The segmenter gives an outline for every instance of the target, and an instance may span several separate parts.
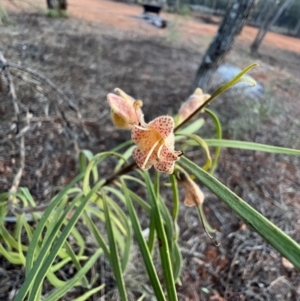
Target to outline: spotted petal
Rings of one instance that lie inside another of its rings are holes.
[[[179,157],[178,156],[182,153],[177,151],[171,150],[166,146],[164,145],[163,144],[159,150],[158,154],[157,154],[160,161],[177,161]]]
[[[148,170],[156,161],[156,157],[154,153],[151,154],[145,165],[145,162],[146,160],[149,152],[147,150],[143,150],[137,147],[133,150],[133,151],[132,155],[137,164],[140,168],[144,170]]]
[[[159,171],[164,172],[169,174],[173,173],[174,169],[175,162],[173,161],[160,161],[162,162],[158,162],[154,164],[154,167]]]
[[[163,139],[166,139],[169,135],[173,133],[174,125],[174,121],[172,117],[170,116],[161,116],[156,118],[148,124],[149,126],[150,127],[156,130],[160,134]]]
[[[151,128],[145,127],[136,126],[132,129],[131,136],[133,142],[143,149],[148,149],[150,150],[155,143],[160,140],[161,140],[161,137],[159,133]]]

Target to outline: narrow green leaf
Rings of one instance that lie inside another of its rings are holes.
[[[146,294],[144,292],[143,295],[136,301],[143,301],[143,300],[146,296]]]
[[[222,138],[222,127],[219,119],[217,115],[212,111],[206,108],[205,111],[212,119],[214,122],[216,130],[216,138],[219,140],[223,139]],[[214,158],[211,167],[210,172],[212,175],[215,171],[219,158],[221,150],[221,147],[217,146],[215,152]]]
[[[85,171],[89,162],[93,159],[94,155],[93,154],[90,150],[81,150],[79,156],[79,167],[80,171]],[[92,169],[93,179],[94,183],[98,181],[99,177],[98,171],[96,166],[95,165]]]
[[[1,225],[0,230],[0,234],[5,243],[12,248],[17,249],[19,248],[18,242],[15,239],[7,230],[4,226],[2,227]],[[21,246],[23,251],[27,251],[28,249],[28,247],[23,245]]]
[[[80,251],[78,257],[77,257],[75,253],[68,242],[66,241],[65,245],[63,246],[65,247],[70,259],[71,259],[74,265],[78,272],[79,271],[83,268],[82,267],[80,263],[79,260],[79,259],[80,258],[77,258],[83,254]],[[82,280],[82,283],[83,287],[88,287],[88,281],[86,277],[84,276]],[[76,232],[72,231],[73,235]],[[75,229],[74,227],[73,231]],[[77,242],[78,244],[78,239]]]
[[[207,144],[202,138],[197,135],[193,134],[183,134],[183,136],[187,137],[195,141],[196,143],[202,147],[205,152],[206,156],[206,162],[204,166],[202,167],[205,171],[206,170],[211,166],[212,159],[211,158],[209,149]],[[182,135],[180,133],[176,135]]]
[[[179,133],[182,134],[191,134],[196,132],[203,126],[205,122],[203,118],[199,118],[187,126],[183,128],[180,129]]]
[[[51,250],[45,260],[40,261],[39,258],[36,260],[37,266],[41,265],[41,266],[36,275],[36,277],[39,281],[35,281],[30,292],[28,300],[29,301],[33,300],[32,297],[36,291],[42,287],[42,281],[50,268],[58,253],[61,248],[64,244],[66,240],[79,218],[88,202],[89,202],[91,198],[99,189],[103,185],[103,181],[99,181],[93,188],[87,195],[88,196],[83,197],[78,207],[77,207],[69,221],[61,233],[61,235],[57,238],[57,236],[60,227],[61,221],[58,222],[52,233],[49,237],[51,243],[55,237],[57,240],[53,245]],[[78,201],[76,197],[68,207],[65,211],[61,218],[63,222],[70,211],[69,207],[72,208]],[[47,249],[50,247],[46,244],[50,243],[47,241],[39,253],[43,253],[43,248]],[[33,274],[36,273],[35,265],[32,270],[33,270]],[[30,272],[28,277],[30,279]],[[27,279],[23,282],[25,283]],[[33,280],[35,277],[32,277]]]
[[[177,301],[177,296],[174,279],[173,274],[168,241],[163,224],[159,208],[160,208],[158,203],[160,200],[156,198],[153,184],[148,173],[144,171],[144,176],[147,188],[149,198],[151,206],[153,212],[153,216],[151,213],[151,218],[154,218],[156,228],[157,236],[159,243],[159,248],[164,277],[167,292],[169,301]]]
[[[298,269],[300,269],[300,248],[299,244],[281,230],[239,197],[215,178],[203,170],[185,157],[183,155],[180,160],[180,165],[181,165],[194,175],[229,207],[247,223],[253,227],[264,239],[286,258]]]
[[[17,265],[19,265],[23,263],[21,257],[20,259],[19,253],[7,251],[2,245],[0,242],[0,254],[4,257],[11,263]]]
[[[28,250],[26,258],[26,269],[25,267],[26,276],[28,275],[30,270],[32,267],[34,258],[34,254],[38,244],[38,240],[40,237],[46,223],[49,217],[53,212],[54,209],[70,188],[82,178],[84,174],[82,173],[81,173],[73,180],[53,199],[44,213],[35,230],[30,244]]]
[[[128,301],[126,292],[125,285],[121,269],[121,264],[118,253],[115,239],[110,214],[110,210],[108,206],[107,197],[104,192],[103,194],[102,192],[103,203],[103,207],[105,216],[105,220],[107,233],[109,244],[111,260],[111,264],[114,274],[118,288],[121,300],[124,301]]]
[[[21,243],[22,238],[21,237],[23,225],[24,216],[17,215],[17,221],[15,229],[15,236],[18,242],[18,250],[20,258],[22,261],[23,266],[25,266],[26,262],[25,256],[24,256],[22,248],[22,241]]]
[[[181,274],[182,268],[182,255],[180,249],[180,248],[177,241],[174,241],[174,244],[172,250],[172,258],[173,270],[174,280],[178,282],[179,278]]]
[[[60,279],[59,279],[50,269],[47,273],[46,277],[50,283],[53,287],[57,288],[65,286],[66,283],[67,282]]]
[[[74,301],[84,301],[86,300],[93,295],[105,287],[105,284],[103,284],[95,288],[90,290],[81,296],[73,300]]]
[[[135,193],[133,191],[129,190],[130,197],[139,205],[148,213],[150,213],[150,209],[151,209],[148,203],[147,203],[139,196]],[[106,186],[102,189],[104,189],[111,192],[117,196],[121,199],[123,195],[120,192],[120,191],[112,187]],[[122,176],[123,179],[129,179],[125,176]],[[119,183],[115,183],[120,187],[121,187],[121,184]]]
[[[120,154],[112,151],[107,151],[109,152],[103,152],[96,155],[93,158],[89,163],[85,171],[82,187],[85,195],[90,191],[90,174],[93,169],[99,164],[109,157],[114,156],[125,161],[126,163],[126,159]]]
[[[222,139],[224,140],[212,139],[205,139],[206,143],[210,146],[215,146],[231,148],[243,149],[257,151],[267,152],[272,153],[283,154],[300,156],[300,150],[275,146],[263,144],[251,142],[232,140],[228,140]]]
[[[86,209],[83,214],[84,219],[86,222],[91,231],[95,238],[98,244],[103,251],[108,260],[111,262],[110,252],[108,247],[106,244],[104,239],[98,230],[96,226],[86,211]]]
[[[178,221],[179,211],[180,201],[179,196],[178,183],[174,174],[171,174],[170,176],[170,180],[172,188],[173,200],[174,205],[173,206],[172,215],[174,227],[174,239],[175,243],[178,239],[179,237],[179,228]]]
[[[135,144],[134,146],[129,147],[122,155],[123,158],[127,160],[131,157],[133,149],[135,148]],[[119,160],[119,161],[114,170],[114,173],[118,172],[122,166],[127,162],[123,160]]]
[[[123,175],[123,177],[122,175],[123,179],[128,180],[135,182],[139,184],[143,187],[145,187],[145,183],[139,179],[133,176],[127,175]]]
[[[122,245],[122,250],[121,267],[123,274],[128,264],[131,248],[133,236],[132,238],[132,231],[131,226],[127,217],[122,209],[109,197],[107,197],[107,200],[110,206],[113,210],[116,215],[116,218],[114,219],[114,223],[117,224],[117,220],[121,222],[124,227],[125,231],[123,231],[123,235],[118,239],[118,243],[121,248]],[[125,198],[126,197],[122,196],[121,200],[124,204],[126,203]],[[119,193],[119,197],[121,197],[120,195]]]
[[[121,182],[125,198],[128,211],[132,224],[137,241],[141,252],[147,273],[155,294],[158,301],[166,301],[161,285],[159,280],[148,248],[144,237],[143,236],[141,227],[131,200],[128,189],[122,178]]]
[[[152,219],[150,215],[149,233],[147,244],[147,245],[150,253],[151,255],[154,249],[154,246],[156,234],[155,229],[155,222],[153,217]]]
[[[174,223],[177,223],[177,221],[179,213],[179,197],[178,184],[176,178],[174,174],[171,174],[170,177],[171,187],[172,185],[173,200],[174,204],[172,214]]]
[[[34,297],[34,293],[38,291],[42,284],[42,281],[46,275],[57,254],[61,248],[70,232],[74,226],[78,219],[82,211],[91,197],[99,188],[104,182],[98,182],[88,194],[87,196],[82,198],[80,204],[75,211],[69,221],[69,222],[63,230],[60,236],[57,238],[57,234],[59,233],[61,225],[62,225],[66,217],[73,208],[78,201],[81,196],[75,198],[67,208],[62,216],[55,226],[52,233],[44,244],[40,251],[39,255],[34,264],[32,268],[29,272],[14,301],[22,301],[25,297],[30,288],[32,288],[28,297],[28,301],[32,301]],[[66,187],[70,188],[70,184],[74,185],[74,181],[76,183],[78,179],[82,177],[82,173]],[[58,196],[53,202],[54,204],[64,195],[60,192]],[[39,224],[44,225],[46,221],[42,218],[40,222],[37,227],[37,229],[40,229]],[[45,213],[48,217],[48,209],[54,207],[51,202]],[[57,239],[54,245],[52,246],[53,241],[54,241],[56,237]],[[63,191],[65,195],[67,190],[65,188]],[[52,245],[51,253],[48,251]],[[40,281],[35,281],[36,277]],[[35,237],[35,232],[33,236]]]
[[[45,301],[56,301],[60,298],[64,296],[72,287],[74,287],[76,283],[80,281],[91,268],[95,263],[101,254],[103,250],[97,250],[92,256],[89,260],[76,274],[73,278],[65,283],[66,284],[55,291],[55,292],[45,299]],[[101,286],[104,287],[104,285]]]

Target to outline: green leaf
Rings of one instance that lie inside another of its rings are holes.
[[[102,252],[102,250],[97,250],[92,256],[89,260],[76,274],[72,279],[64,283],[66,284],[55,291],[55,292],[45,299],[45,301],[55,301],[64,296],[70,289],[74,287],[76,283],[80,281],[91,268],[95,263],[97,259],[98,259]],[[105,286],[104,284],[99,287],[99,290]]]
[[[193,174],[207,187],[248,224],[252,226],[263,238],[285,257],[298,269],[300,269],[300,246],[295,241],[267,219],[244,201],[233,192],[211,175],[206,172],[185,157],[183,155],[180,160],[180,164],[191,173]]]
[[[180,249],[180,248],[177,241],[174,241],[174,245],[172,249],[172,260],[173,268],[174,280],[178,282],[179,278],[181,274],[182,266],[182,255]]]
[[[23,262],[19,255],[19,253],[8,251],[0,244],[0,254],[4,257],[11,263],[17,265],[22,264]]]
[[[196,132],[203,126],[205,122],[203,118],[199,118],[187,126],[183,128],[180,129],[179,133],[182,134],[191,134]],[[178,140],[181,138],[177,139]]]
[[[151,208],[148,203],[147,203],[139,196],[135,193],[133,191],[129,190],[130,197],[139,205],[148,213],[150,213]],[[102,189],[109,191],[114,194],[121,199],[122,199],[123,195],[120,191],[112,187],[106,186]],[[126,176],[122,176],[122,179],[128,179],[128,177]],[[121,185],[120,183],[116,183],[117,185],[121,187]]]
[[[30,288],[30,293],[28,299],[28,301],[34,300],[34,294],[39,291],[45,277],[59,251],[62,247],[75,224],[78,221],[79,217],[86,205],[90,200],[93,194],[100,188],[103,182],[99,181],[93,188],[84,198],[79,193],[79,196],[74,198],[70,205],[66,208],[64,213],[59,220],[53,229],[47,240],[42,247],[36,260],[32,268],[29,272],[14,301],[20,301],[24,299]],[[60,228],[69,213],[74,207],[80,199],[80,203],[74,212],[73,215],[59,236]],[[53,203],[57,204],[56,203],[57,199],[59,199],[64,195],[60,193]],[[46,211],[48,216],[48,209],[52,208],[53,204],[50,204]],[[42,225],[46,222],[42,218],[40,222]],[[62,192],[66,193],[65,188]],[[40,229],[40,226],[38,225],[37,229]],[[70,182],[74,185],[74,181]],[[39,279],[39,282],[34,280]],[[79,180],[77,176],[76,181]],[[55,243],[52,242],[56,239]],[[80,173],[80,179],[82,176]],[[51,247],[51,253],[49,251]],[[69,184],[67,187],[69,188]]]
[[[84,174],[82,173],[81,173],[73,180],[53,199],[44,213],[35,230],[30,244],[28,250],[26,257],[26,267],[25,271],[27,276],[29,272],[32,267],[34,258],[34,254],[38,245],[38,241],[40,237],[46,223],[49,217],[53,212],[54,209],[67,192],[76,183],[82,178]],[[22,300],[24,299],[19,299]]]
[[[202,147],[205,152],[206,156],[206,161],[205,165],[202,167],[205,171],[206,170],[211,166],[212,159],[211,158],[209,149],[207,144],[205,140],[204,140],[200,137],[198,135],[192,134],[184,134],[182,135],[189,138],[193,140],[199,145]],[[175,134],[177,135],[181,135],[183,134],[178,133],[180,134]]]
[[[152,286],[155,294],[158,301],[166,301],[160,282],[158,278],[152,258],[144,237],[143,236],[142,230],[134,208],[130,196],[129,191],[122,178],[121,180],[122,188],[123,190],[129,215],[131,220],[134,232],[140,249],[148,276]]]
[[[125,286],[124,280],[122,274],[121,268],[121,264],[117,250],[116,241],[115,242],[114,232],[112,227],[112,223],[110,215],[110,211],[108,205],[108,204],[105,193],[102,193],[103,200],[103,204],[105,216],[105,220],[107,233],[109,244],[111,260],[111,266],[114,273],[114,274],[118,288],[121,300],[124,301],[128,301]]]
[[[216,136],[218,140],[222,139],[222,127],[219,119],[217,115],[212,111],[206,108],[205,111],[212,119],[214,121],[216,130]],[[217,166],[221,150],[221,147],[217,146],[216,149],[213,161],[211,166],[210,173],[213,174]]]
[[[209,146],[215,146],[231,148],[242,149],[258,151],[273,153],[282,154],[293,155],[300,156],[300,150],[275,146],[263,144],[251,142],[232,140],[228,140],[222,139],[224,140],[212,139],[204,139],[208,145]]]
[[[120,207],[109,197],[107,197],[107,200],[109,204],[115,213],[116,213],[117,222],[115,218],[113,221],[116,225],[118,220],[118,222],[121,222],[123,226],[124,224],[125,231],[122,232],[125,236],[126,237],[122,236],[118,240],[116,236],[116,238],[120,247],[122,251],[122,255],[121,264],[122,272],[124,272],[127,266],[129,259],[132,242],[132,233],[131,226],[128,220],[128,218]],[[117,197],[119,197],[124,204],[126,204],[125,198],[123,194],[119,193],[116,193]],[[104,187],[103,190],[113,191],[115,192],[119,192],[119,191],[113,188],[109,189],[111,187]]]
[[[98,154],[94,156],[92,160],[91,160],[86,168],[82,186],[85,196],[90,190],[90,174],[95,167],[102,162],[107,158],[112,156],[116,156],[116,157],[125,161],[126,163],[126,159],[120,154],[115,152],[109,151],[107,152],[103,152]]]
[[[134,145],[130,147],[122,154],[123,159],[129,160],[128,159],[131,157],[133,149],[137,146]],[[114,170],[114,173],[118,172],[122,166],[127,162],[123,160],[119,160],[119,161]]]
[[[79,167],[80,171],[85,171],[88,165],[88,164],[94,157],[93,153],[89,150],[81,150],[79,156]],[[92,169],[93,178],[94,182],[97,182],[99,178],[98,171],[96,166],[95,165]]]
[[[96,226],[88,214],[86,210],[83,213],[83,217],[95,238],[100,248],[102,248],[103,251],[108,260],[111,261],[111,258],[109,249],[104,239],[98,230]]]
[[[74,301],[83,301],[87,300],[90,296],[94,295],[95,293],[99,291],[105,287],[105,284],[103,284],[93,289],[91,289],[81,296],[73,300]]]
[[[154,218],[157,235],[157,237],[159,244],[159,248],[164,277],[168,298],[169,301],[177,301],[177,296],[174,279],[171,260],[170,255],[169,245],[159,208],[160,208],[159,203],[160,199],[156,198],[153,184],[148,173],[144,171],[144,176],[146,184],[152,212],[151,213],[151,218]]]
[[[173,199],[174,207],[173,205],[172,215],[175,231],[175,240],[177,240],[179,236],[179,228],[177,220],[178,220],[179,210],[180,203],[179,198],[178,183],[174,174],[171,174],[170,177],[171,186],[172,186]]]

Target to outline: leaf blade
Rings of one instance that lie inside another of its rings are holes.
[[[245,221],[249,224],[270,244],[280,253],[285,257],[298,269],[300,269],[300,245],[298,244],[291,238],[270,221],[249,205],[228,188],[211,175],[203,170],[184,156],[181,157],[180,164],[190,172],[192,173],[207,187],[227,205],[231,209]]]

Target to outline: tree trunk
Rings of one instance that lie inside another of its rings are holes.
[[[252,53],[257,53],[258,51],[258,49],[262,42],[265,36],[269,30],[271,26],[275,24],[281,15],[287,7],[291,1],[292,0],[284,0],[280,5],[277,10],[277,11],[273,17],[270,17],[266,18],[266,22],[264,22],[262,26],[261,26],[255,39],[251,45],[250,48]],[[272,15],[275,10],[276,9],[272,10]],[[268,16],[270,15],[270,9]]]
[[[269,7],[273,4],[275,7],[275,1],[273,0],[266,0],[259,13],[255,21],[256,24],[260,26],[263,24],[267,17],[266,16],[273,10]]]
[[[274,1],[272,1],[273,3],[272,8],[269,7],[268,11],[266,11],[266,13],[264,16],[264,20],[261,21],[261,24],[259,30],[255,39],[251,46],[250,45],[252,53],[253,52],[257,51],[255,49],[256,47],[261,41],[270,22],[271,22],[272,18],[273,15],[276,10],[276,5]],[[271,6],[271,3],[269,2],[265,2],[269,5],[267,6]]]
[[[299,20],[294,30],[293,31],[293,35],[297,37],[300,37],[300,20]]]
[[[210,45],[204,56],[203,60],[198,69],[196,77],[194,84],[194,88],[199,87],[206,90],[213,74],[220,65],[221,65],[232,46],[235,38],[241,31],[244,26],[247,22],[253,11],[255,4],[256,0],[231,0],[226,10],[225,15],[217,33]]]
[[[67,10],[67,0],[47,0],[47,5],[48,9]]]

